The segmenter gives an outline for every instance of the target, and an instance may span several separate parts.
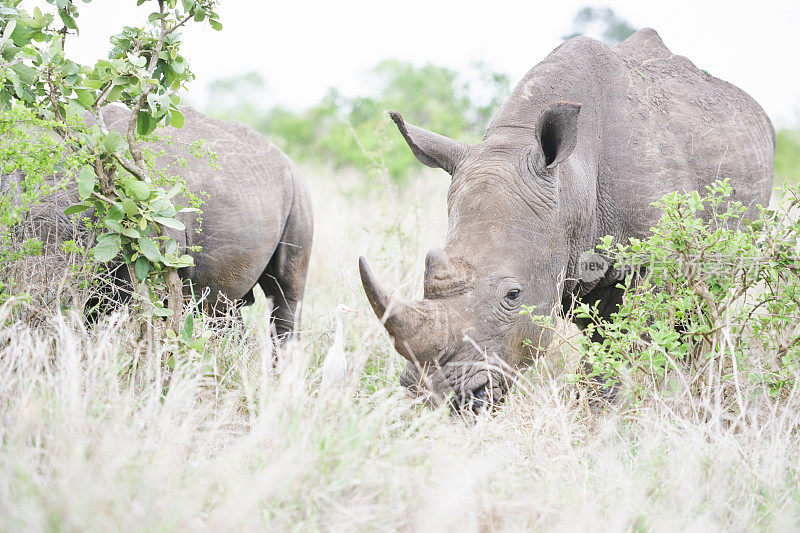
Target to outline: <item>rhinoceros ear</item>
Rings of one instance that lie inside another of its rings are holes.
[[[556,102],[548,107],[541,113],[537,124],[536,135],[545,158],[546,168],[552,168],[568,157],[576,146],[577,138],[577,125],[578,117],[582,104],[567,102]]]
[[[400,113],[390,110],[390,116],[397,126],[416,158],[422,163],[430,167],[441,168],[452,175],[456,164],[469,147],[469,145],[409,124],[405,123]]]

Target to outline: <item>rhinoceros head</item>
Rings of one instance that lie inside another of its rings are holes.
[[[468,145],[405,123],[399,113],[390,114],[416,157],[425,165],[442,168],[453,176],[448,195],[448,230],[444,247],[430,250],[426,258],[423,300],[410,302],[391,297],[377,282],[363,256],[360,260],[361,280],[370,303],[394,341],[397,351],[409,360],[400,380],[407,387],[432,391],[437,399],[449,398],[457,407],[475,409],[498,402],[507,390],[514,369],[524,366],[551,342],[551,330],[534,325],[530,317],[522,315],[523,306],[533,308],[533,314],[553,317],[561,302],[565,270],[570,259],[570,236],[559,216],[559,164],[569,156],[576,144],[579,104],[561,102],[544,108],[534,128],[509,126],[497,128],[479,144]]]

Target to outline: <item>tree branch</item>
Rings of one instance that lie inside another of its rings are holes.
[[[123,155],[115,154],[114,157],[119,162],[121,166],[131,174],[137,178],[147,181],[145,172],[139,167]]]
[[[182,20],[174,25],[166,32],[165,36],[170,34],[172,33],[179,28],[186,24],[193,16],[192,14],[189,14]]]
[[[114,85],[112,80],[101,92],[98,96],[94,103],[92,104],[92,108],[98,109],[104,105],[105,101]]]
[[[139,115],[143,107],[147,100],[147,96],[152,92],[153,85],[148,84],[143,91],[135,105],[131,115],[126,137],[135,165],[143,171],[136,176],[149,183],[150,181],[149,176],[146,171],[141,150],[136,140],[136,129]],[[156,68],[167,32],[166,21],[164,17],[165,12],[163,0],[158,0],[159,10],[161,17],[161,29],[158,41],[150,60],[147,71],[148,78],[151,78]]]
[[[800,316],[793,319],[787,330],[791,330],[787,340],[780,346],[776,352],[776,356],[779,361],[785,355],[788,350],[797,344],[800,340],[800,335],[794,336],[800,323]]]

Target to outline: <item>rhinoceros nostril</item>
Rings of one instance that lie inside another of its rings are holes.
[[[461,398],[461,403],[457,406],[457,410],[464,412],[471,412],[477,414],[486,411],[493,411],[499,407],[503,402],[505,398],[505,391],[506,387],[501,386],[499,390],[499,397],[494,392],[499,389],[493,389],[488,382],[468,392]]]
[[[481,411],[486,408],[491,404],[491,396],[487,388],[487,385],[483,385],[476,390],[470,392],[468,398],[469,406],[468,404],[469,409],[476,413]]]
[[[491,410],[496,407],[491,390],[486,383],[479,387],[468,392],[466,394],[462,399],[462,403],[459,407],[461,411],[471,412],[476,414],[487,410]]]

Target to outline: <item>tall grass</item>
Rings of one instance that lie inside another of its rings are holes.
[[[447,178],[435,173],[426,174],[402,195],[391,188],[366,195],[348,193],[357,188],[358,175],[323,176],[307,172],[315,197],[317,231],[301,337],[280,348],[273,346],[265,326],[263,300],[246,314],[246,325],[211,330],[206,353],[184,352],[171,370],[164,362],[172,347],[168,343],[137,344],[132,318],[118,313],[89,329],[80,318],[51,306],[37,310],[38,321],[19,321],[0,331],[0,530],[286,530],[522,530],[561,529],[624,530],[793,529],[800,520],[800,400],[796,391],[778,401],[754,389],[744,391],[747,420],[732,420],[723,406],[711,403],[700,405],[668,390],[644,402],[595,412],[563,377],[577,366],[577,356],[566,343],[558,344],[526,374],[497,413],[463,418],[418,404],[396,385],[401,363],[361,294],[356,267],[356,256],[367,252],[382,280],[409,296],[420,296],[423,251],[443,240]],[[318,367],[333,337],[333,308],[342,301],[360,310],[346,326],[346,348],[352,371],[349,383],[337,390],[321,390]],[[10,301],[0,311],[3,322],[14,305],[33,305]]]

